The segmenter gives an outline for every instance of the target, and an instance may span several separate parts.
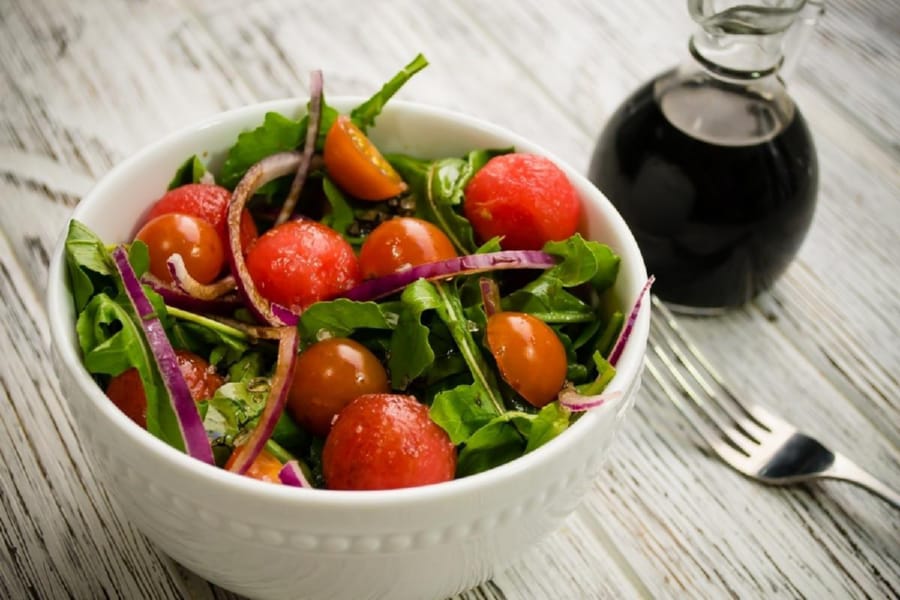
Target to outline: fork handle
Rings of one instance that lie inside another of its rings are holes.
[[[900,508],[900,495],[895,491],[842,455],[835,454],[834,463],[821,475],[831,478],[845,481],[866,489],[891,504],[896,508]]]

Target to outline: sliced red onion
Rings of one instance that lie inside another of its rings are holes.
[[[636,300],[631,310],[624,326],[618,337],[610,354],[607,360],[613,367],[617,363],[632,332],[641,307],[643,303],[644,298],[655,280],[655,278],[652,274],[645,283]]]
[[[284,464],[278,475],[281,482],[286,485],[304,488],[314,488],[307,479],[302,470],[299,464],[296,460],[291,460]]]
[[[316,142],[320,128],[322,99],[323,95],[323,78],[321,70],[313,70],[310,75],[310,96],[306,136],[301,160],[287,196],[283,204],[280,212],[274,223],[275,226],[287,221],[292,215],[307,177],[315,150]]]
[[[615,400],[622,396],[622,390],[612,390],[595,395],[587,396],[579,394],[571,385],[567,385],[558,396],[558,403],[573,412],[583,412],[600,406],[607,402]]]
[[[256,426],[245,443],[235,450],[236,456],[228,470],[240,474],[244,474],[257,458],[274,430],[277,422],[283,411],[291,384],[296,363],[299,341],[299,337],[296,327],[282,327],[280,337],[277,361],[268,397],[264,408]]]
[[[170,274],[176,287],[193,297],[202,300],[214,300],[236,289],[236,283],[232,276],[228,275],[211,284],[203,284],[196,280],[188,271],[181,255],[176,252],[168,258],[166,263]]]
[[[113,252],[113,258],[125,290],[137,315],[166,389],[167,395],[176,418],[184,447],[187,454],[209,464],[214,465],[212,450],[198,410],[178,363],[174,350],[166,336],[163,326],[128,260],[128,254],[124,246],[118,246]]]
[[[402,290],[411,283],[420,279],[434,280],[450,278],[459,275],[503,269],[545,269],[556,265],[556,261],[552,256],[541,251],[521,250],[523,251],[502,251],[490,253],[468,255],[420,265],[395,273],[375,279],[368,280],[343,293],[341,296],[356,301],[368,301],[387,296]]]
[[[142,282],[148,285],[161,296],[167,305],[202,314],[230,315],[243,305],[239,296],[235,293],[230,293],[212,300],[205,300],[194,297],[161,281],[149,273],[142,275]]]
[[[228,230],[228,257],[232,274],[235,278],[239,292],[244,298],[248,307],[258,319],[271,326],[292,326],[296,324],[298,317],[285,307],[276,307],[260,294],[247,269],[241,244],[240,229],[242,210],[258,188],[275,179],[291,174],[297,170],[303,158],[300,152],[292,151],[270,155],[251,167],[238,184],[233,193],[227,216]]]
[[[497,312],[501,310],[501,299],[498,285],[493,279],[486,277],[481,277],[479,281],[483,304],[486,316],[490,317]]]

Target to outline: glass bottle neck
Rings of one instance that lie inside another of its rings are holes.
[[[714,33],[704,30],[696,32],[690,39],[689,48],[692,57],[711,73],[728,79],[741,81],[761,79],[777,73],[784,60],[781,34],[763,35],[749,35]]]

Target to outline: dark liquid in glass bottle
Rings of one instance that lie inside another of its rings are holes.
[[[653,291],[664,300],[691,312],[704,313],[742,304],[771,285],[790,263],[805,236],[814,212],[818,176],[816,154],[805,120],[791,103],[788,110],[772,110],[771,98],[755,97],[747,88],[704,81],[702,86],[683,82],[676,89],[660,92],[659,86],[673,71],[640,88],[616,112],[606,126],[595,150],[588,176],[618,209],[633,231],[650,273],[657,277]]]

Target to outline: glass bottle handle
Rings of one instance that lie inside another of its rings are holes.
[[[825,0],[808,0],[801,11],[797,20],[782,41],[784,60],[779,70],[779,76],[783,79],[790,77],[796,68],[815,29],[816,25],[825,12]]]

